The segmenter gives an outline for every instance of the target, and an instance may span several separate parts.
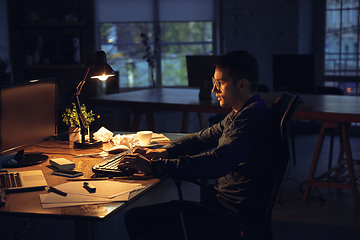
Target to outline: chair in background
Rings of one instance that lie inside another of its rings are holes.
[[[344,94],[343,90],[337,87],[318,86],[316,88],[316,94],[320,94],[337,95],[344,95]]]
[[[273,157],[276,171],[274,173],[273,178],[269,180],[270,185],[269,194],[264,194],[264,197],[268,198],[268,204],[263,218],[258,220],[261,226],[265,226],[264,229],[258,229],[259,232],[262,232],[265,237],[264,239],[271,240],[272,236],[271,220],[272,212],[283,177],[288,164],[290,155],[288,138],[290,121],[295,110],[300,101],[301,97],[287,92],[284,92],[273,105],[270,112],[269,131],[270,136],[272,136],[273,144],[269,150],[272,157]],[[180,180],[174,179],[178,190],[180,200],[177,201],[178,208],[175,210],[179,210],[179,215],[182,223],[184,239],[191,239],[191,233],[188,232],[186,226],[186,219],[183,215],[187,212],[183,209],[198,209],[197,211],[202,212],[207,211],[206,207],[200,205],[199,203],[190,201],[183,200]],[[238,238],[242,237],[247,240],[249,236],[243,224],[238,220],[218,211],[211,209],[208,214],[209,217],[224,219],[224,221],[230,221],[238,226],[242,231]],[[200,181],[191,181],[190,182],[197,184],[204,188],[208,188],[208,186]]]

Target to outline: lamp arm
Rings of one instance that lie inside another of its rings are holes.
[[[84,143],[85,141],[85,137],[87,130],[89,127],[87,123],[83,113],[82,113],[79,99],[78,95],[75,95],[76,101],[76,107],[80,124],[80,126],[81,132],[80,130],[81,136],[81,142]]]
[[[86,81],[88,74],[90,70],[91,66],[87,65],[85,71],[83,80],[79,82],[79,83],[76,88],[76,91],[75,95],[78,96],[79,96],[84,85]]]
[[[76,97],[76,107],[80,124],[81,142],[84,143],[85,141],[85,136],[89,127],[87,123],[84,115],[81,110],[80,99],[79,101],[79,96],[83,87],[85,83],[89,72],[91,68],[91,64],[89,61],[88,63],[85,70],[84,77],[80,82],[76,88],[75,99]]]

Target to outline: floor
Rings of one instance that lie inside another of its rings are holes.
[[[349,190],[340,190],[323,188],[313,189],[309,200],[305,205],[301,202],[304,183],[307,177],[318,136],[316,132],[309,132],[295,135],[296,166],[291,159],[276,205],[273,211],[273,232],[274,240],[296,240],[300,239],[313,240],[331,240],[335,239],[360,240],[360,210],[354,210],[352,194]],[[1,220],[0,232],[6,232],[8,236],[4,239],[13,239],[14,234],[24,232],[22,239],[73,239],[73,221],[41,219],[5,218],[5,224]],[[123,220],[123,211],[107,221],[93,225],[92,232],[100,239],[120,239],[127,240],[126,231]],[[178,198],[174,184],[171,180],[162,184],[134,203],[133,207],[165,201]],[[167,113],[155,115],[155,119],[161,117],[163,124],[156,130],[160,132],[178,132],[180,128],[181,115]],[[320,173],[327,168],[329,145],[330,140],[328,135],[325,140],[318,169]],[[184,183],[183,187],[185,199],[198,200],[198,188],[193,185]],[[354,159],[360,159],[360,135],[354,133],[350,139]],[[191,130],[198,128],[197,115],[190,115],[190,126]],[[338,156],[339,146],[339,137],[335,136],[335,143],[334,156]],[[141,126],[146,126],[143,120]]]
[[[303,204],[301,200],[305,181],[307,178],[318,135],[314,134],[307,134],[305,135],[297,135],[295,139],[297,163],[296,165],[289,165],[287,173],[283,182],[282,190],[279,194],[279,200],[273,211],[273,231],[274,239],[282,240],[289,239],[295,240],[300,239],[322,239],[330,240],[335,239],[360,240],[360,210],[354,210],[352,194],[350,190],[344,190],[325,188],[314,188],[307,203]],[[323,149],[317,170],[321,173],[327,169],[330,138],[328,135],[324,142]],[[354,136],[350,140],[354,159],[360,159],[360,136]],[[338,156],[339,148],[339,137],[335,136],[334,156]]]

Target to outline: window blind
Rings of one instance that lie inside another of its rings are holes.
[[[141,0],[97,0],[98,18],[98,22],[148,22],[156,20],[156,12],[159,12],[159,21],[210,21],[214,19],[214,0]],[[158,9],[155,10],[156,2],[158,2]]]

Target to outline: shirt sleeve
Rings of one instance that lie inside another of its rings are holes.
[[[217,178],[225,175],[232,171],[239,165],[251,158],[251,153],[253,153],[263,133],[262,127],[264,124],[262,121],[263,117],[261,112],[251,108],[245,110],[229,124],[229,118],[231,113],[223,120],[218,124],[197,133],[187,135],[165,146],[168,150],[169,154],[169,159],[162,159],[161,165],[157,168],[161,174],[166,174],[171,176],[185,179],[188,178]]]
[[[221,136],[224,128],[222,123],[218,123],[208,128],[202,130],[198,132],[186,135],[180,138],[174,140],[168,144],[163,147],[167,149],[169,158],[177,158],[182,155],[195,155],[200,153],[214,148],[218,146],[218,140]]]

